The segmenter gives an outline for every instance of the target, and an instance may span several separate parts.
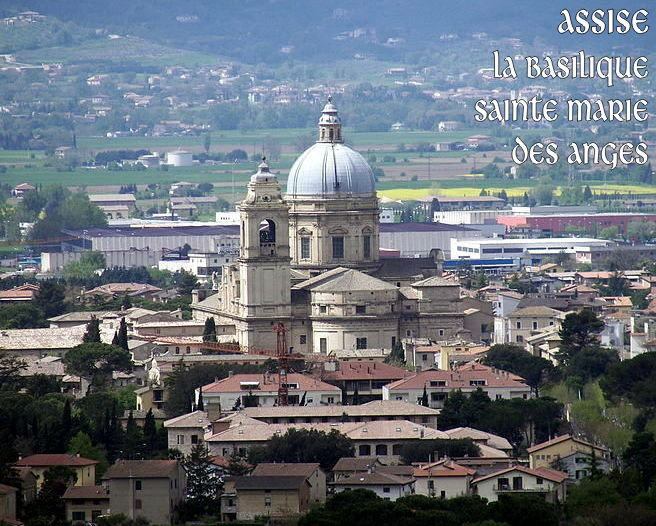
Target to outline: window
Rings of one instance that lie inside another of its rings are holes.
[[[269,496],[265,497],[264,502],[265,507],[271,507],[271,497],[267,497]]]
[[[330,404],[334,404],[334,397],[328,397],[327,399],[327,403]],[[312,400],[308,400],[309,403]]]
[[[361,337],[363,338],[356,338],[356,349],[367,349],[367,338],[365,337]]]
[[[428,483],[428,488],[432,490],[434,489],[434,482],[433,480],[429,480]]]
[[[366,306],[364,305],[356,305],[355,310],[357,315],[358,314],[366,314]]]
[[[388,449],[387,445],[383,444],[378,444],[380,445],[376,445],[376,455],[382,456],[386,456],[388,451]]]
[[[138,490],[142,490],[142,481],[140,480],[136,480],[135,483],[135,490],[140,491]]]
[[[310,259],[311,255],[310,241],[311,241],[309,237],[301,237],[301,259]]]
[[[371,237],[370,235],[367,235],[363,236],[363,256],[366,260],[371,258]]]
[[[307,342],[307,336],[305,335],[300,335],[299,339],[299,343],[302,345],[305,345]]]
[[[194,434],[195,435],[191,435],[191,444],[198,444],[198,435]]]
[[[516,338],[516,343],[522,343],[523,341],[523,336],[521,335],[517,335]]]
[[[325,338],[320,338],[319,342],[320,346],[320,351],[322,354],[326,354],[327,352],[327,339]]]
[[[86,515],[85,511],[73,511],[72,514],[72,520],[75,521],[85,521],[86,519]]]
[[[402,446],[401,444],[394,444],[392,447],[392,454],[395,455],[400,455]]]
[[[521,329],[521,321],[517,321],[516,324],[516,329]]]
[[[363,444],[359,446],[358,451],[358,455],[361,456],[371,456],[371,446],[366,444]]]
[[[538,323],[537,321],[533,321],[532,324],[533,330],[537,330],[538,328]]]
[[[140,510],[142,509],[142,500],[140,499],[136,499],[135,502],[135,509]]]
[[[513,477],[513,490],[521,490],[522,488],[522,477]]]
[[[177,435],[177,444],[180,445],[184,445],[185,441],[185,436],[183,435]]]
[[[499,478],[497,482],[498,491],[499,490],[509,490],[510,488],[509,479],[507,478]]]
[[[327,312],[327,308],[326,305],[320,305],[319,308],[320,313],[325,313]]]
[[[439,329],[438,331],[438,335],[440,336],[444,336],[444,329]]]
[[[441,499],[445,499],[446,498],[446,494],[445,490],[441,490],[440,493],[440,497]]]
[[[543,478],[539,477],[537,477],[536,480],[536,484],[538,485],[542,485],[543,483]]]
[[[390,487],[383,487],[383,493],[390,493]]]
[[[333,259],[344,259],[344,236],[334,236],[332,239],[332,245]]]

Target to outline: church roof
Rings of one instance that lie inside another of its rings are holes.
[[[418,287],[430,287],[453,286],[461,286],[457,281],[449,280],[439,276],[433,276],[414,283],[410,286],[417,288]]]
[[[354,291],[393,290],[399,290],[396,286],[353,269],[348,269],[346,272],[340,273],[332,279],[326,281],[310,289],[315,292],[331,292]]]

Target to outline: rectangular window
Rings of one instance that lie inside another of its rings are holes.
[[[265,497],[264,502],[265,507],[271,507],[271,497]]]
[[[310,245],[311,239],[308,237],[301,237],[301,259],[310,259],[311,255],[311,250]]]
[[[135,502],[135,509],[140,510],[142,509],[142,500],[140,499],[136,499]]]
[[[383,492],[386,493],[390,493],[390,487],[383,487]]]
[[[320,305],[319,308],[320,313],[325,313],[327,312],[327,308],[326,305]]]
[[[319,342],[320,344],[320,351],[322,354],[326,354],[327,352],[327,339],[325,338],[320,338]]]
[[[136,480],[135,483],[135,490],[142,490],[142,481],[140,480]]]
[[[537,330],[538,328],[538,323],[537,321],[533,321],[532,326],[533,326],[533,330]]]
[[[356,338],[356,349],[367,349],[367,338],[365,337],[361,337],[363,338]]]
[[[364,305],[356,305],[356,314],[366,314],[366,306]]]
[[[521,329],[521,321],[517,321],[516,323],[516,327],[517,329]]]
[[[198,444],[198,435],[194,435],[196,434],[192,435],[191,436],[191,444]]]
[[[85,521],[86,519],[86,515],[85,511],[73,511],[72,514],[72,520],[75,521]]]
[[[300,335],[299,338],[299,342],[301,345],[305,345],[307,342],[307,336],[305,335]]]
[[[183,435],[177,435],[177,444],[180,445],[184,445],[185,441],[185,436]]]
[[[371,258],[371,237],[370,235],[367,235],[363,236],[363,256],[366,260]]]
[[[332,245],[333,259],[344,259],[344,236],[336,236],[332,238]]]

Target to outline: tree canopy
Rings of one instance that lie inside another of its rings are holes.
[[[121,371],[128,372],[132,370],[132,365],[131,356],[129,352],[117,346],[101,343],[84,343],[69,350],[64,357],[63,361],[69,373],[81,376],[90,379],[91,383],[94,387],[103,387],[111,377],[112,371]]]

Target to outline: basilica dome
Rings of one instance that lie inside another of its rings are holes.
[[[368,164],[361,154],[343,144],[341,132],[341,123],[336,109],[330,100],[323,109],[319,124],[319,140],[299,157],[291,168],[287,182],[287,197],[293,198],[297,197],[301,198],[315,196],[332,196],[336,197],[357,195],[370,196],[375,195],[375,183],[372,171]]]

